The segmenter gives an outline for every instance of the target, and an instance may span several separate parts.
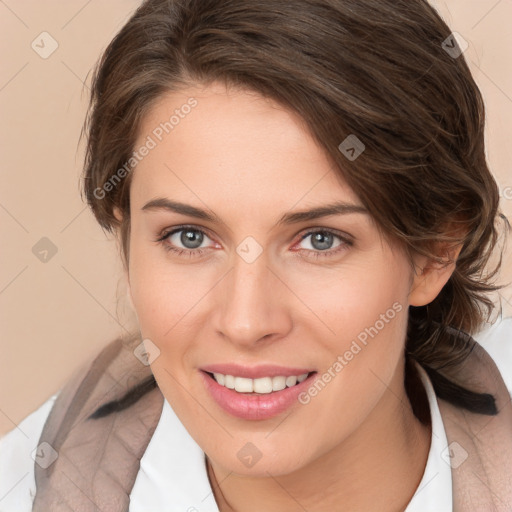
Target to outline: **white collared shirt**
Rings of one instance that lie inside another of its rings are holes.
[[[140,468],[130,496],[130,512],[164,512],[169,510],[188,512],[219,512],[207,475],[204,452],[185,429],[165,398],[160,420],[141,460]],[[35,491],[34,462],[31,455],[36,448],[46,419],[58,394],[55,394],[0,440],[0,512],[30,512]],[[452,512],[452,488],[451,469],[447,455],[447,439],[436,396],[426,372],[418,365],[421,378],[427,393],[432,423],[431,444],[423,477],[405,512]],[[512,318],[508,318],[474,337],[486,348],[489,343],[493,346],[490,352],[497,364],[509,389],[512,383]]]
[[[434,389],[426,372],[420,365],[416,364],[418,370],[428,398],[432,428],[431,443],[427,462],[422,479],[412,499],[404,512],[452,512],[452,482],[451,467],[444,457],[448,444],[445,430]]]

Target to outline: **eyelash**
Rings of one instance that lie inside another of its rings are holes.
[[[170,245],[166,240],[172,235],[187,230],[193,231],[201,233],[211,239],[207,232],[192,225],[179,226],[169,231],[163,232],[155,241],[163,246],[164,250],[175,253],[179,256],[194,257],[200,257],[206,252],[206,248],[190,249],[184,249]],[[308,231],[303,235],[297,243],[301,242],[309,236],[319,233],[332,235],[341,241],[340,245],[333,249],[321,251],[320,250],[300,249],[296,252],[307,251],[315,259],[327,257],[331,257],[348,248],[353,246],[353,241],[339,232],[335,230],[325,228],[317,229]]]

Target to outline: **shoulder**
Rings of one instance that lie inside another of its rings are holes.
[[[93,390],[97,391],[95,384],[99,381],[108,384],[108,388],[112,388],[112,380],[116,381],[120,374],[125,372],[129,375],[127,384],[135,384],[138,378],[126,369],[133,370],[134,361],[148,371],[133,355],[133,337],[115,339],[109,343],[99,352],[77,367],[63,387],[48,399],[36,410],[23,419],[20,423],[0,439],[0,512],[9,512],[15,510],[19,512],[31,511],[36,490],[36,469],[35,454],[44,432],[52,434],[58,430],[62,419],[74,410],[76,403],[89,399]],[[38,452],[38,457],[51,455],[43,451]],[[105,391],[101,385],[99,391]]]
[[[508,317],[497,320],[494,324],[487,324],[477,333],[473,337],[485,350],[491,356],[499,370],[501,375],[511,396],[512,394],[512,317]]]
[[[25,418],[14,428],[0,439],[0,511],[16,510],[22,512],[32,510],[32,501],[35,494],[34,463],[32,456],[37,447],[43,427],[59,393],[52,396],[37,409]]]

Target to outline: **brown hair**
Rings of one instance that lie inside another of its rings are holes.
[[[406,353],[427,369],[439,396],[476,411],[493,412],[491,400],[475,393],[461,399],[460,388],[444,381],[438,370],[456,363],[471,350],[463,335],[475,333],[494,308],[488,293],[499,288],[492,283],[502,260],[484,274],[497,241],[498,187],[487,166],[484,148],[484,103],[463,56],[448,51],[445,42],[452,32],[426,0],[297,0],[289,3],[278,0],[145,0],[110,44],[94,70],[90,106],[82,134],[87,133],[84,179],[84,194],[102,228],[120,235],[123,257],[127,263],[130,225],[129,189],[132,173],[107,188],[106,184],[130,158],[143,116],[165,92],[214,81],[259,92],[299,114],[318,143],[324,148],[336,169],[361,200],[386,236],[399,242],[409,254],[420,253],[439,260],[438,243],[463,244],[453,275],[435,300],[426,307],[410,307]],[[357,159],[348,159],[338,147],[349,135],[355,135],[366,147]],[[113,214],[116,206],[124,216],[120,224]],[[457,42],[449,38],[450,46],[458,50]]]

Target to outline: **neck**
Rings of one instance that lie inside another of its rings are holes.
[[[335,447],[305,466],[287,475],[254,478],[235,474],[217,466],[208,460],[208,474],[220,512],[289,512],[303,509],[313,512],[326,510],[355,511],[375,510],[376,502],[381,512],[405,510],[422,478],[429,452],[431,436],[430,425],[424,426],[414,415],[404,389],[403,369],[398,371],[379,403],[355,432]]]

